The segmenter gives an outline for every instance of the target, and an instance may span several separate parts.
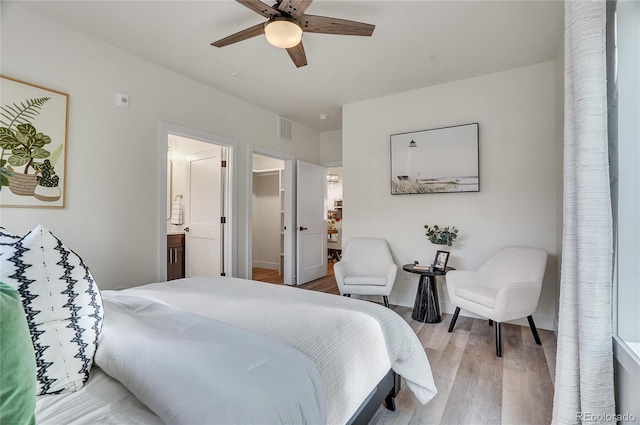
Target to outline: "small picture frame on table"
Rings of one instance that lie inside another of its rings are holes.
[[[434,270],[436,270],[445,271],[450,253],[447,251],[438,250],[436,253],[432,266]]]

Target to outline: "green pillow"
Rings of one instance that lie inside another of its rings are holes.
[[[36,361],[30,333],[20,296],[14,288],[0,282],[0,425],[18,425],[35,424],[36,381]]]

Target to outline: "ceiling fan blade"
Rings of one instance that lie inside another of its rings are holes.
[[[306,15],[305,13],[299,20],[304,32],[319,33],[344,35],[367,36],[371,36],[375,28],[375,25],[335,18],[322,16]]]
[[[267,18],[277,17],[281,15],[280,11],[266,4],[259,0],[235,0],[239,3],[259,14]]]
[[[309,6],[313,0],[282,0],[278,6],[278,10],[286,13],[299,20]]]
[[[243,30],[219,40],[210,44],[213,46],[218,47],[222,47],[245,40],[262,34],[264,33],[264,23],[261,23]]]
[[[302,41],[296,46],[291,48],[286,49],[290,57],[296,66],[298,68],[307,65],[307,60]]]

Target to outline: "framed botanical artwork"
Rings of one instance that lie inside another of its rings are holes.
[[[68,94],[49,89],[4,76],[0,76],[0,207],[46,207],[63,208],[65,204],[67,133],[68,125]]]
[[[445,271],[448,261],[450,253],[446,251],[438,250],[434,258],[433,265],[433,269],[436,270]]]
[[[391,194],[409,194],[463,192],[479,192],[479,145],[478,141],[479,127],[478,123],[390,135],[391,155]]]

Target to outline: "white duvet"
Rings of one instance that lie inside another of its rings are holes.
[[[262,424],[322,424],[326,422],[326,404],[320,377],[313,361],[302,352],[271,338],[225,323],[187,312],[150,299],[111,291],[104,294],[105,320],[95,361],[102,370],[119,381],[167,424]]]
[[[391,310],[374,303],[317,292],[226,277],[216,278],[190,278],[146,285],[121,291],[103,291],[103,298],[108,299],[114,294],[139,296],[155,298],[182,310],[230,324],[267,336],[295,348],[313,360],[321,379],[327,410],[326,424],[345,424],[390,368],[405,378],[408,386],[422,404],[426,403],[435,396],[436,391],[429,363],[423,348],[414,332],[403,319]],[[105,313],[105,324],[109,321]]]

